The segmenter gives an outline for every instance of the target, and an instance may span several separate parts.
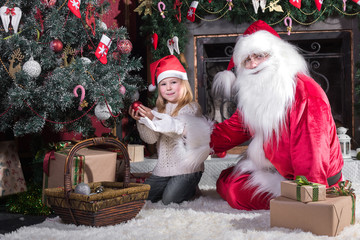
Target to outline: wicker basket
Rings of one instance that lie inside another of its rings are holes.
[[[72,223],[78,225],[101,226],[117,224],[131,219],[136,216],[143,206],[150,190],[150,186],[146,184],[130,183],[130,160],[125,146],[118,140],[114,138],[91,138],[78,143],[70,150],[65,161],[64,176],[64,187],[58,188],[51,188],[45,189],[45,193],[48,203],[57,215],[66,223]],[[125,173],[123,182],[102,182],[88,183],[93,193],[97,187],[102,186],[103,192],[91,195],[86,195],[74,193],[74,188],[71,181],[71,170],[72,162],[76,152],[82,148],[97,145],[107,145],[121,149],[125,162]]]

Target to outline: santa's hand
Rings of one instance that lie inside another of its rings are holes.
[[[183,133],[185,126],[183,123],[176,119],[175,119],[167,114],[159,113],[155,111],[152,111],[153,116],[154,114],[154,119],[151,121],[148,117],[142,118],[138,121],[154,131],[166,134],[167,133],[174,133],[179,134],[179,135]]]

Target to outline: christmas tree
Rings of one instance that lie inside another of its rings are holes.
[[[0,92],[0,132],[12,131],[14,136],[20,136],[41,132],[46,126],[56,131],[73,131],[81,133],[85,136],[92,136],[94,131],[90,117],[95,115],[98,119],[113,124],[119,123],[129,104],[138,98],[138,91],[144,89],[145,85],[137,72],[142,68],[141,59],[131,56],[132,45],[128,38],[127,28],[121,27],[111,30],[101,20],[101,16],[109,5],[107,2],[90,0],[37,0],[33,1],[9,0],[0,9],[0,15],[2,23],[0,27],[0,44],[1,54],[0,73],[1,85]]]

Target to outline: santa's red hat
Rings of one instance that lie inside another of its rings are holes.
[[[267,31],[280,38],[280,37],[276,31],[270,26],[265,22],[261,20],[258,20],[252,24],[244,31],[243,36],[248,35],[249,35],[258,31],[263,30]],[[231,59],[228,65],[227,70],[231,70],[234,66],[233,57],[231,57]]]
[[[178,59],[178,58],[173,55],[169,55],[165,57],[150,64],[150,70],[152,82],[153,83],[149,85],[149,91],[154,91],[156,88],[155,82],[155,78],[157,79],[156,83],[160,83],[163,79],[170,77],[175,77],[184,80],[188,80],[187,74],[183,66]]]

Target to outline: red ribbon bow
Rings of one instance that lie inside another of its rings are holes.
[[[14,8],[9,9],[11,8],[7,8],[6,12],[4,13],[8,15],[11,14],[12,16],[16,15],[15,10]]]
[[[175,16],[179,23],[181,23],[181,10],[182,2],[179,1],[181,0],[175,0],[173,7],[174,11],[176,8],[178,13],[175,15]]]

